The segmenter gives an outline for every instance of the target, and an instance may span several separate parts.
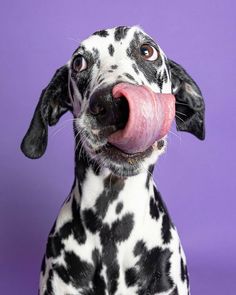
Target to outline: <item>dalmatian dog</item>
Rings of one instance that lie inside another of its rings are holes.
[[[36,108],[29,128],[21,144],[21,149],[26,156],[33,159],[41,157],[47,148],[48,126],[55,125],[63,114],[69,111],[73,114],[73,123],[75,138],[75,172],[74,181],[70,194],[62,206],[49,235],[41,269],[39,295],[145,295],[185,295],[190,293],[186,260],[176,228],[172,222],[161,196],[152,179],[153,168],[158,158],[165,150],[168,130],[152,142],[142,139],[145,133],[140,122],[141,110],[154,95],[171,95],[175,97],[174,112],[177,129],[191,133],[200,139],[204,139],[204,102],[199,87],[180,65],[167,58],[161,49],[150,36],[137,26],[131,27],[122,26],[96,32],[80,44],[67,64],[58,69],[47,87],[43,90]],[[119,138],[123,139],[122,132],[129,123],[131,129],[127,134],[136,137],[133,143],[119,145]],[[155,121],[149,120],[146,129],[155,128]],[[121,137],[114,136],[120,132]]]

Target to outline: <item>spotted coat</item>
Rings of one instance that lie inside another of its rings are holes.
[[[41,269],[39,295],[185,295],[189,294],[189,281],[185,257],[178,234],[159,192],[153,181],[152,175],[155,163],[165,150],[167,138],[163,138],[144,152],[133,155],[124,154],[106,141],[109,133],[114,131],[118,123],[107,122],[109,114],[101,121],[91,113],[91,97],[100,91],[105,99],[111,101],[111,90],[114,85],[121,82],[147,86],[156,92],[174,93],[176,97],[176,122],[178,130],[187,131],[202,139],[204,138],[204,104],[200,90],[197,85],[181,66],[167,58],[159,46],[145,33],[138,27],[117,27],[113,29],[98,31],[80,44],[67,64],[59,69],[42,93],[30,126],[21,147],[25,155],[31,158],[39,158],[45,153],[47,142],[47,126],[56,124],[60,117],[67,111],[71,111],[74,116],[75,146],[75,174],[74,183],[70,193],[63,205],[48,238]],[[149,44],[157,53],[158,58],[153,61],[144,60],[139,52],[142,44]]]

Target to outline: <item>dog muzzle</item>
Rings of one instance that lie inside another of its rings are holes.
[[[166,135],[170,129],[173,120],[175,115],[175,99],[174,95],[170,94],[155,93],[149,88],[145,86],[139,86],[127,83],[120,83],[115,85],[112,91],[114,99],[123,97],[127,100],[129,108],[129,113],[128,120],[124,128],[115,132],[109,136],[108,140],[110,143],[126,153],[132,154],[144,151]]]

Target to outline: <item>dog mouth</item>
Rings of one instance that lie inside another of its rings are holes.
[[[156,145],[149,146],[145,151],[130,154],[119,149],[119,148],[108,142],[106,144],[99,148],[95,151],[88,151],[88,153],[93,160],[99,164],[99,166],[107,168],[114,174],[120,177],[127,177],[137,175],[141,171],[146,159],[152,155]]]
[[[92,132],[86,132],[84,137],[85,139],[83,143],[84,148],[90,157],[101,162],[101,164],[104,160],[108,163],[113,163],[117,165],[124,165],[125,163],[130,164],[137,164],[141,161],[145,161],[145,158],[149,157],[155,148],[155,143],[146,148],[144,151],[139,152],[135,152],[130,153],[121,149],[109,142],[109,136],[115,132],[117,132],[117,128],[114,126],[110,126],[110,127],[102,129],[98,131],[95,131],[96,135]]]
[[[133,172],[138,170],[141,162],[144,162],[146,158],[147,158],[152,154],[156,147],[156,143],[150,146],[142,152],[130,153],[124,151],[109,142],[107,137],[103,137],[103,138],[93,135],[88,132],[84,131],[84,136],[85,140],[83,142],[83,147],[89,157],[96,162],[100,163],[101,166],[105,166],[111,169],[116,173],[119,169],[119,175],[121,172],[121,170],[126,170],[126,174],[130,175],[137,174],[137,172]]]
[[[108,142],[104,145],[104,146],[96,151],[96,155],[102,154],[106,154],[110,159],[114,159],[118,161],[117,162],[124,160],[128,162],[131,162],[143,160],[145,158],[150,155],[153,150],[153,145],[149,147],[144,151],[142,152],[132,153],[128,153],[123,151],[117,147],[112,144]]]

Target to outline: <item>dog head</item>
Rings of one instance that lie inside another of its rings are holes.
[[[44,154],[47,144],[47,132],[48,126],[55,125],[63,114],[68,110],[72,112],[75,118],[74,124],[76,139],[77,153],[81,147],[90,158],[99,164],[109,168],[115,174],[125,176],[138,174],[142,169],[147,169],[149,165],[154,164],[158,156],[162,152],[165,141],[165,137],[155,142],[143,151],[135,153],[128,153],[121,150],[109,142],[110,136],[116,132],[125,128],[130,116],[130,108],[127,98],[123,94],[117,97],[114,92],[114,88],[118,85],[126,85],[143,86],[156,93],[171,93],[175,94],[176,124],[178,130],[190,132],[200,139],[204,139],[204,102],[200,90],[197,85],[181,66],[166,57],[161,49],[150,36],[138,27],[118,27],[111,29],[98,31],[80,44],[66,65],[57,70],[49,84],[42,92],[32,120],[21,146],[23,153],[30,158],[39,158]],[[137,102],[136,109],[141,106]]]

